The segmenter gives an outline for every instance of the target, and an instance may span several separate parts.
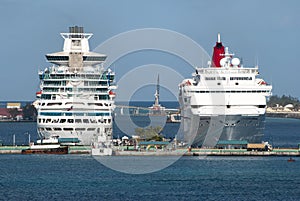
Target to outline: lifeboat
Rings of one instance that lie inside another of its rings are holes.
[[[41,98],[42,92],[43,91],[40,91],[36,92],[36,98]]]
[[[111,90],[109,91],[109,95],[111,99],[115,98],[116,94],[116,93]]]

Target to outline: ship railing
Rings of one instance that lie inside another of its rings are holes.
[[[89,74],[83,73],[85,74],[81,73],[76,74],[72,73],[61,74],[57,73],[44,73],[43,76],[44,79],[86,79],[84,80],[90,79],[94,79],[101,80],[105,81],[108,80],[107,76],[103,76],[103,74],[97,73],[96,74],[94,73]],[[113,79],[109,79],[112,81],[113,81]],[[113,77],[113,75],[110,76]]]
[[[225,68],[227,69],[219,68],[200,68],[202,69],[197,69],[197,70],[200,74],[204,73],[205,74],[237,74],[258,74],[258,69],[256,68]]]

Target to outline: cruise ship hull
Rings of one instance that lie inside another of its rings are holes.
[[[265,125],[265,114],[253,116],[243,115],[229,115],[207,116],[202,116],[191,114],[183,116],[182,121],[184,132],[183,140],[189,144],[194,147],[214,147],[219,140],[245,140],[250,143],[261,143],[263,136],[263,132]]]

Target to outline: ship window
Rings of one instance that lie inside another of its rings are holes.
[[[239,83],[235,83],[235,85],[239,85]]]
[[[99,99],[102,100],[109,100],[109,95],[99,95]]]
[[[68,119],[68,123],[73,123],[75,121],[72,119]]]
[[[73,131],[73,128],[63,128],[64,131]]]
[[[230,80],[252,80],[252,77],[230,77]]]
[[[81,41],[79,40],[72,40],[72,46],[80,46],[81,45]]]
[[[221,83],[217,83],[217,85],[221,85]]]
[[[85,131],[85,128],[75,128],[75,131]]]
[[[95,131],[95,128],[87,128],[87,131]]]
[[[60,105],[62,105],[62,103],[48,103],[47,106]]]
[[[61,128],[54,128],[54,131],[61,131]]]
[[[265,105],[258,105],[258,108],[265,108],[267,106]]]
[[[61,118],[60,123],[65,123],[66,121],[66,119],[62,119]]]
[[[89,120],[87,119],[83,119],[83,123],[89,123]]]
[[[47,99],[47,100],[51,99],[51,95],[49,94],[42,94],[41,99]],[[41,104],[44,105],[45,105],[45,103]]]
[[[214,77],[205,77],[205,80],[216,80],[216,78]]]
[[[52,129],[48,127],[44,129],[48,130],[46,131],[51,131]]]
[[[74,116],[84,116],[84,113],[74,113]]]
[[[75,119],[75,123],[81,123],[82,122],[81,119]]]
[[[47,60],[50,61],[60,61],[69,60],[69,56],[54,56],[46,55]]]
[[[107,58],[106,57],[96,56],[83,56],[83,61],[103,61]]]
[[[226,80],[226,77],[217,77],[217,80]]]

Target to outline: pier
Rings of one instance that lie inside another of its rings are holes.
[[[195,148],[190,149],[186,148],[178,148],[180,149],[168,150],[158,150],[152,151],[146,150],[147,151],[129,150],[123,149],[119,150],[115,150],[113,154],[115,156],[250,156],[254,157],[281,156],[297,157],[300,156],[300,148],[277,148],[270,151],[249,151],[246,149],[221,149],[213,148],[215,149]],[[0,154],[22,154],[22,150],[30,148],[27,146],[0,146]],[[91,155],[91,147],[87,146],[68,146],[68,154],[84,154]]]

